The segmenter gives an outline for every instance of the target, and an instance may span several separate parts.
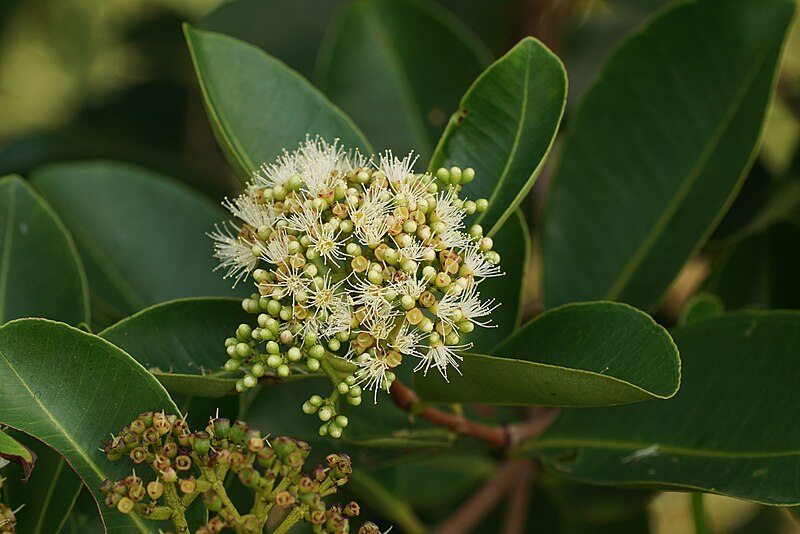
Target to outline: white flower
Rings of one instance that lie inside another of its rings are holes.
[[[269,238],[265,243],[261,251],[261,258],[270,263],[277,266],[285,262],[290,255],[290,239],[284,229],[276,229],[271,233]]]
[[[432,346],[428,352],[423,356],[418,364],[413,371],[423,370],[423,374],[427,375],[428,370],[432,367],[436,368],[445,380],[449,382],[447,375],[447,370],[450,365],[460,374],[459,367],[459,362],[464,359],[455,351],[466,350],[472,347],[471,343],[463,345],[457,345],[447,346],[443,344],[439,344]]]
[[[223,278],[235,278],[233,288],[257,266],[258,256],[252,251],[256,244],[237,235],[241,230],[233,224],[231,229],[223,223],[222,228],[215,224],[215,231],[206,235],[214,239],[214,257],[220,260],[220,264],[215,269],[228,269]]]
[[[379,187],[372,186],[364,194],[360,204],[353,200],[353,196],[347,199],[351,219],[353,223],[356,236],[362,244],[375,246],[381,243],[388,230],[388,226],[386,220],[390,212],[391,198],[383,198],[384,190]]]
[[[309,280],[302,269],[286,266],[275,271],[275,281],[263,284],[265,287],[273,289],[277,288],[282,292],[283,297],[290,296],[292,300],[293,307],[299,295],[307,295],[309,291]]]
[[[420,262],[424,260],[429,262],[435,260],[436,255],[433,247],[425,245],[416,239],[412,239],[411,244],[398,248],[398,251],[402,259],[409,259],[418,262]]]
[[[288,153],[285,149],[283,153],[277,160],[275,164],[264,164],[260,167],[260,171],[254,173],[251,188],[261,188],[281,186],[285,186],[291,177],[298,173],[296,153]]]
[[[421,358],[423,357],[422,353],[418,350],[420,346],[420,342],[423,336],[422,332],[416,329],[410,330],[408,323],[404,322],[403,323],[393,339],[389,344],[391,348],[401,354],[415,356]]]
[[[427,286],[431,278],[424,275],[418,277],[417,271],[410,275],[401,272],[399,274],[400,278],[392,284],[392,288],[400,295],[407,295],[412,297],[413,299],[418,300],[423,292],[427,289]]]
[[[308,139],[300,148],[300,158],[298,158],[298,164],[304,184],[304,188],[311,196],[316,196],[325,192],[333,186],[334,178],[334,172],[341,168],[345,159],[344,151],[338,144],[338,139],[334,140],[332,145],[318,137],[312,140]]]
[[[442,321],[454,326],[456,321],[461,319],[461,304],[459,296],[449,292],[444,294],[440,300],[435,305],[435,314]]]
[[[349,332],[353,319],[353,310],[349,303],[342,299],[338,299],[332,304],[324,327],[321,333],[326,337],[330,337],[335,335],[340,332]]]
[[[501,270],[499,265],[493,263],[487,260],[485,254],[476,246],[472,245],[465,248],[462,252],[463,262],[471,272],[472,275],[477,278],[483,278],[501,276],[504,274]]]
[[[497,325],[490,325],[488,321],[482,322],[476,319],[490,315],[493,310],[497,308],[500,304],[494,305],[494,298],[485,302],[481,302],[477,290],[477,284],[473,281],[467,285],[467,287],[459,296],[458,306],[464,318],[483,327],[495,326]]]
[[[270,206],[258,203],[254,197],[248,194],[244,194],[231,201],[226,198],[222,203],[233,215],[246,223],[255,229],[265,226],[271,228],[276,224],[277,218]]]
[[[323,223],[320,214],[307,206],[302,212],[292,215],[289,219],[288,228],[305,233],[310,241],[309,249],[319,254],[326,264],[330,259],[338,268],[339,262],[347,257],[344,251],[344,242],[339,239],[341,232],[337,224]]]
[[[388,363],[382,358],[374,357],[365,352],[356,359],[354,363],[358,368],[354,374],[358,383],[363,384],[364,389],[374,391],[374,403],[377,403],[377,396],[379,389],[385,389],[388,394],[391,383],[387,374],[390,370]]]
[[[334,284],[330,275],[326,274],[322,279],[322,285],[312,289],[310,293],[309,304],[321,310],[333,311],[339,306],[342,301],[340,294],[340,287],[344,281],[340,281]]]
[[[376,310],[381,309],[388,305],[392,307],[385,297],[390,288],[383,286],[379,286],[366,279],[356,278],[357,283],[348,282],[351,288],[348,294],[350,297],[350,301],[353,306],[362,306]]]

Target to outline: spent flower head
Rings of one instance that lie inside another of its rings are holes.
[[[302,406],[305,412],[318,414],[323,423],[319,433],[339,437],[348,420],[337,412],[342,398],[352,405],[360,405],[362,389],[387,391],[395,377],[395,369],[409,359],[415,371],[437,370],[447,380],[448,369],[458,370],[462,352],[472,346],[461,339],[476,326],[489,326],[494,301],[481,301],[479,285],[485,278],[502,275],[493,243],[479,225],[465,226],[466,218],[489,207],[486,199],[464,200],[459,195],[462,186],[476,177],[473,169],[443,168],[432,174],[414,172],[415,155],[397,158],[389,150],[374,160],[325,140],[307,138],[294,153],[285,152],[276,162],[263,165],[240,197],[223,203],[237,220],[209,234],[215,241],[215,253],[226,276],[238,282],[251,275],[257,290],[242,303],[245,310],[257,316],[254,325],[242,324],[225,343],[228,357],[225,370],[246,372],[236,385],[240,392],[255,386],[267,374],[284,378],[291,374],[323,371],[334,379],[335,387],[329,398],[314,396]]]

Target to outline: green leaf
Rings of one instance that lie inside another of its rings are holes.
[[[12,471],[5,482],[4,489],[9,505],[12,509],[25,505],[16,515],[18,531],[33,534],[50,534],[59,532],[66,520],[83,486],[82,481],[68,465],[62,456],[42,443],[20,433],[15,433],[15,437],[35,451],[37,456],[36,467],[28,481],[23,484]]]
[[[490,61],[490,53],[471,31],[451,14],[431,2],[414,0],[357,0],[346,3],[332,23],[330,33],[320,53],[319,84],[323,92],[349,114],[377,146],[405,154],[413,150],[427,161],[449,115],[461,95]]]
[[[130,474],[131,464],[125,461],[109,462],[99,447],[111,432],[117,432],[140,412],[163,409],[178,414],[177,409],[162,386],[142,367],[125,353],[104,340],[63,324],[41,319],[19,319],[0,327],[0,406],[0,422],[35,437],[62,454],[92,492],[96,501],[103,503],[98,485],[106,478],[116,480]],[[124,515],[101,504],[100,508],[107,530],[117,532],[156,532],[162,523],[144,521],[134,514]]]
[[[433,171],[442,166],[474,167],[477,178],[464,187],[465,195],[471,198],[488,198],[490,205],[488,210],[477,217],[475,222],[481,224],[488,235],[495,233],[528,193],[540,171],[554,140],[565,106],[567,79],[563,66],[558,58],[536,39],[529,37],[523,40],[481,74],[462,98],[459,109],[451,118],[433,154],[429,168]]]
[[[720,298],[710,293],[701,292],[692,296],[686,303],[681,310],[678,322],[680,326],[682,326],[722,315],[725,311],[724,305]]]
[[[728,309],[738,309],[743,307],[800,308],[800,286],[797,282],[797,274],[800,270],[800,249],[796,246],[800,241],[800,217],[775,223],[765,231],[750,237],[723,252],[710,276],[703,285],[703,290],[718,295]]]
[[[265,2],[261,0],[238,0],[222,4],[202,20],[200,29],[228,35],[257,46],[273,56],[278,58],[310,80],[314,73],[317,56],[326,28],[340,0],[334,0],[322,2],[318,0],[293,0],[289,2]],[[314,16],[307,15],[313,11]]]
[[[549,307],[577,300],[609,299],[623,301],[647,310],[656,306],[684,263],[697,252],[732,202],[754,158],[766,108],[772,96],[776,66],[794,9],[794,1],[770,0],[754,3],[748,0],[710,0],[676,4],[631,37],[613,54],[587,95],[571,125],[545,211],[542,238],[544,302]]]
[[[239,324],[251,322],[251,317],[243,311],[240,300],[224,298],[191,298],[166,302],[146,309],[102,331],[98,335],[126,351],[153,374],[170,392],[203,397],[220,397],[228,394],[233,390],[236,379],[221,369],[227,359],[224,343],[225,339],[234,335]]]
[[[48,166],[33,174],[33,184],[53,206],[76,239],[80,253],[86,265],[94,305],[114,321],[155,303],[176,298],[193,296],[232,295],[229,281],[222,279],[222,273],[213,271],[217,264],[213,257],[212,241],[204,234],[227,217],[222,209],[184,186],[158,174],[126,164],[109,162],[81,162]]]
[[[545,466],[555,474],[580,481],[596,484],[617,484],[685,490],[694,489],[770,504],[787,505],[800,503],[799,427],[796,423],[797,389],[796,379],[800,372],[797,348],[800,344],[800,312],[751,312],[732,314],[688,325],[674,331],[673,335],[681,351],[684,370],[682,388],[671,401],[601,409],[568,411],[539,439],[523,445],[517,453],[541,456]]]
[[[680,384],[680,362],[677,349],[666,331],[646,314],[627,305],[608,302],[591,302],[563,306],[544,313],[523,327],[493,351],[496,356],[465,354],[460,366],[460,374],[450,371],[449,384],[436,372],[414,375],[415,388],[423,399],[435,402],[463,402],[497,404],[530,404],[560,406],[596,406],[628,403],[657,398],[664,399],[674,395]]]
[[[494,236],[494,250],[500,254],[501,260],[500,264],[505,275],[498,277],[491,277],[484,280],[479,287],[482,300],[493,299],[500,305],[491,313],[493,328],[476,328],[471,334],[463,336],[464,342],[474,342],[473,350],[477,353],[490,353],[499,341],[508,338],[521,324],[525,295],[525,288],[531,245],[528,227],[521,210],[517,210],[503,225]]]
[[[19,176],[9,176],[0,179],[0,324],[20,317],[37,316],[60,320],[74,324],[88,321],[89,306],[86,279],[81,262],[71,237],[57,216],[40,196],[36,194]]]
[[[26,482],[30,476],[38,457],[35,453],[4,432],[0,431],[0,459],[17,464],[22,468],[24,475]]]
[[[211,125],[219,143],[240,179],[247,182],[262,163],[274,161],[284,150],[292,150],[309,135],[320,135],[330,142],[339,137],[343,146],[362,150],[366,155],[371,153],[370,146],[351,120],[299,75],[284,64],[255,47],[231,37],[195,29],[184,24],[184,32],[192,57]]]

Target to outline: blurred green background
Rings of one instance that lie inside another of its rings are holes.
[[[32,169],[54,161],[105,159],[129,161],[175,177],[217,200],[240,187],[212,135],[181,30],[183,20],[244,39],[279,57],[319,87],[322,74],[329,49],[329,37],[341,22],[343,9],[356,8],[368,0],[233,0],[1,0],[0,5],[0,174],[29,174]],[[448,20],[467,36],[475,58],[486,63],[505,52],[524,35],[535,35],[563,59],[571,81],[566,123],[612,47],[667,2],[660,0],[461,0],[415,1],[415,5]],[[743,190],[743,199],[759,198],[759,183],[794,173],[800,177],[800,31],[796,22],[787,44],[776,97],[768,115],[760,157]],[[711,495],[706,503],[715,532],[800,532],[787,512]],[[650,501],[648,519],[653,533],[691,532],[690,495],[666,492]],[[687,295],[691,294],[708,271],[703,262],[691,264],[666,303],[664,313],[676,314]],[[587,505],[574,521],[598,525],[614,514],[620,497],[609,491],[605,500],[585,496]],[[348,111],[379,148],[407,149],[404,138],[396,132],[374,133],[348,102],[331,98]],[[449,109],[422,110],[433,140],[459,102],[454,98]],[[546,168],[528,203],[530,225],[536,226],[536,212],[547,186],[549,172]],[[547,478],[541,482],[551,496],[565,493]],[[469,77],[458,94],[467,89]]]

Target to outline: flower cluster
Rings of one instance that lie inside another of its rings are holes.
[[[394,369],[409,358],[415,361],[414,371],[438,370],[446,380],[449,368],[458,369],[462,351],[471,347],[461,339],[477,325],[486,327],[494,302],[481,300],[477,287],[484,278],[502,275],[492,241],[477,224],[466,228],[465,217],[487,209],[486,199],[466,200],[459,198],[460,187],[476,177],[472,168],[441,168],[434,174],[413,172],[415,157],[396,158],[389,151],[373,161],[318,139],[304,142],[295,153],[284,153],[275,163],[263,166],[240,197],[223,203],[240,222],[220,227],[213,234],[215,255],[236,283],[252,274],[257,291],[243,301],[244,310],[257,316],[257,325],[242,324],[225,343],[229,358],[224,367],[230,372],[241,368],[245,373],[236,386],[240,392],[255,386],[266,373],[287,378],[292,372],[323,371],[337,381],[334,391],[327,399],[314,395],[304,406],[304,412],[318,414],[323,423],[320,432],[338,438],[347,420],[336,412],[336,401],[341,395],[352,405],[360,404],[362,390],[388,389],[395,377]]]
[[[302,471],[311,448],[307,443],[282,436],[268,440],[245,423],[217,417],[210,420],[206,430],[191,432],[185,420],[172,415],[148,412],[140,415],[105,444],[104,450],[109,460],[115,461],[127,456],[136,465],[149,466],[140,477],[134,470],[130,476],[118,481],[105,480],[100,488],[106,505],[126,514],[134,512],[145,518],[156,520],[172,520],[179,534],[190,532],[184,512],[198,496],[212,515],[207,524],[196,530],[196,534],[216,534],[227,528],[242,534],[261,533],[274,505],[287,511],[282,531],[287,531],[295,523],[302,520],[310,522],[315,533],[349,533],[349,518],[359,515],[359,506],[354,502],[341,506],[327,506],[322,499],[337,492],[347,481],[352,469],[350,458],[345,455],[331,454],[326,457],[327,467],[317,466],[307,472]],[[235,474],[242,485],[253,491],[253,504],[248,514],[240,513],[227,495],[225,479],[229,473]],[[358,531],[364,534],[379,533],[377,526],[368,522]]]

